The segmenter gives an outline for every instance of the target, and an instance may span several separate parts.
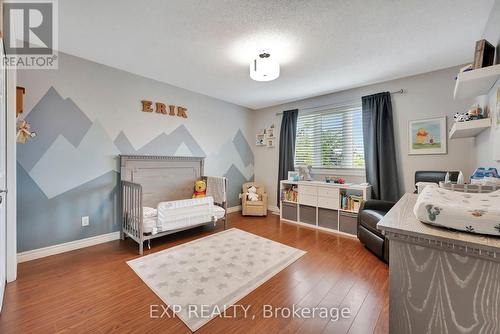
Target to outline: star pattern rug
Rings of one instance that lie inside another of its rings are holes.
[[[305,254],[306,252],[238,229],[233,228],[146,256],[126,262],[144,282],[167,306],[176,311],[176,315],[188,326],[190,330],[195,331],[218,315],[218,310],[222,312],[282,270]]]

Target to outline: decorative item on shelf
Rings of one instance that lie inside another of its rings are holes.
[[[486,116],[482,108],[477,104],[475,104],[466,112],[461,113],[457,112],[454,116],[454,118],[455,122],[465,122],[469,121],[482,119],[486,117]]]
[[[300,175],[300,180],[305,181],[311,181],[312,179],[312,175],[311,177],[312,171],[312,166],[310,165],[306,166],[308,167],[300,166],[302,167],[298,167],[299,177]]]
[[[326,178],[325,176],[325,182],[328,183],[341,184],[345,184],[345,179],[340,177],[331,176],[327,176]]]
[[[408,141],[409,145],[408,149],[410,155],[442,154],[447,154],[446,117],[442,117],[440,118],[426,119],[409,121],[408,126]]]
[[[261,129],[256,135],[256,146],[266,146],[265,137],[266,137],[266,133],[265,129]]]
[[[273,124],[268,128],[267,128],[265,132],[266,132],[266,138],[269,139],[275,139],[274,124]]]
[[[268,149],[269,148],[274,148],[275,146],[275,139],[268,139],[270,138],[266,139]]]
[[[36,137],[36,132],[32,132],[30,129],[30,125],[27,121],[23,120],[19,120],[21,121],[18,121],[16,126],[17,128],[17,143],[26,144],[29,138],[30,139]]]
[[[299,173],[296,171],[289,171],[288,174],[288,180],[291,181],[298,181],[300,180]]]
[[[474,59],[473,68],[477,69],[494,65],[495,47],[485,39],[480,39],[482,40],[477,41],[475,47]]]
[[[466,184],[465,183],[465,179],[463,174],[462,171],[460,171],[458,176],[457,181],[456,183],[460,185]]]

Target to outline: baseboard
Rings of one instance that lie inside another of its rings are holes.
[[[41,248],[23,252],[17,254],[17,262],[20,263],[29,261],[49,256],[66,252],[95,245],[119,239],[120,237],[120,231],[110,233],[87,238],[56,245]]]
[[[279,215],[280,213],[280,209],[276,206],[268,206],[268,212],[269,210],[272,214],[276,214]]]
[[[242,210],[242,209],[241,205],[237,206],[227,208],[227,212],[230,213],[238,212]]]

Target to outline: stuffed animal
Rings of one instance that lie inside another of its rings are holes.
[[[195,182],[194,192],[192,196],[192,198],[199,198],[206,197],[206,185],[205,181],[201,180],[199,180]]]
[[[461,113],[457,112],[454,116],[455,123],[456,122],[465,122],[470,120],[470,115],[469,117],[468,113]]]
[[[312,179],[312,175],[311,177],[312,171],[312,167],[313,166],[309,165],[306,167],[302,167],[304,166],[298,167],[298,169],[300,180],[305,181],[311,181]]]
[[[257,194],[257,190],[255,186],[252,186],[247,189],[246,197],[247,195],[247,200],[252,201],[258,201],[259,199],[259,195]]]

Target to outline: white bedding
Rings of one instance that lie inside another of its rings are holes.
[[[500,236],[500,190],[494,192],[477,194],[452,191],[440,188],[436,185],[431,185],[424,188],[418,198],[414,208],[414,215],[422,222],[435,225],[472,233],[486,234]]]
[[[155,234],[159,232],[177,229],[192,226],[217,220],[223,218],[225,214],[225,209],[213,204],[213,198],[209,197],[201,198],[164,202],[158,203],[158,209],[147,208],[143,207],[143,232]],[[155,211],[153,215],[152,209]]]

